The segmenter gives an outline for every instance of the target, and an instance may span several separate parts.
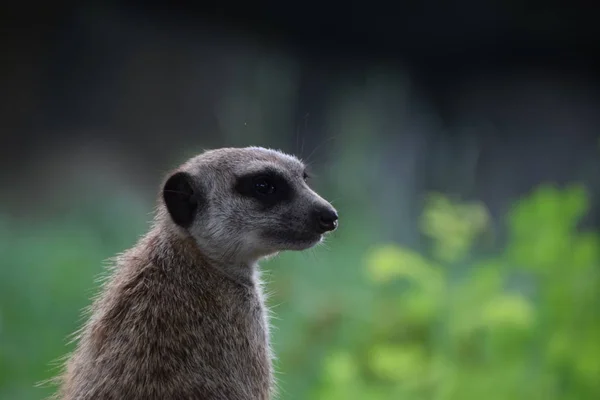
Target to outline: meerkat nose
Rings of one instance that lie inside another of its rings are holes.
[[[338,216],[337,212],[332,208],[322,208],[317,210],[316,215],[317,220],[319,229],[322,233],[335,230],[337,226]]]

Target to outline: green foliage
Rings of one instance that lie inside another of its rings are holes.
[[[600,244],[598,234],[578,231],[577,224],[587,209],[587,197],[582,187],[574,186],[561,190],[550,186],[543,186],[514,206],[507,218],[509,237],[505,252],[492,259],[465,261],[476,238],[488,229],[489,218],[482,205],[457,203],[441,195],[433,195],[426,205],[422,220],[423,231],[432,241],[432,259],[394,245],[377,246],[369,251],[365,263],[366,278],[372,282],[375,297],[370,318],[366,319],[361,333],[350,346],[332,348],[332,354],[322,366],[323,376],[312,397],[332,399],[467,399],[471,398],[502,399],[600,399],[600,290]],[[453,273],[457,262],[465,263],[462,274]]]
[[[480,204],[462,204],[454,202],[439,193],[430,196],[426,204],[421,226],[423,233],[434,240],[433,254],[437,260],[449,262],[459,262],[468,254],[475,238],[483,231],[489,222],[489,218],[484,207]]]

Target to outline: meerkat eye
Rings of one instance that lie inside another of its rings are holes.
[[[276,188],[275,186],[270,179],[262,177],[258,177],[254,182],[254,189],[258,194],[263,195],[270,195],[276,192]]]
[[[306,183],[308,181],[310,177],[308,173],[305,170],[303,173],[303,179]]]
[[[272,169],[268,169],[257,173],[252,173],[245,175],[239,176],[236,181],[234,188],[241,195],[248,198],[252,198],[258,201],[258,203],[267,208],[274,206],[283,202],[290,201],[293,197],[293,191],[285,176],[277,171]]]

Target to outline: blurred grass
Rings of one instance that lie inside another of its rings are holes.
[[[600,276],[600,242],[597,233],[578,231],[577,222],[588,210],[586,191],[576,185],[561,189],[544,185],[517,203],[506,217],[509,235],[504,251],[491,258],[473,257],[473,250],[489,229],[489,217],[482,204],[459,202],[434,193],[426,203],[420,226],[431,245],[429,251],[419,252],[390,243],[377,243],[377,227],[363,210],[346,208],[341,228],[325,245],[306,253],[287,253],[263,264],[273,311],[273,337],[282,399],[508,399],[600,399]],[[81,309],[88,305],[104,260],[132,245],[146,230],[151,206],[128,194],[116,192],[102,206],[90,200],[57,219],[28,221],[0,218],[0,242],[3,266],[0,270],[0,399],[41,399],[49,390],[34,388],[34,384],[55,374],[50,363],[68,352],[66,337],[80,326]]]
[[[139,210],[148,210],[128,195],[116,193],[111,202],[106,202],[101,205],[86,203],[72,208],[70,212],[57,219],[16,220],[3,216],[0,220],[0,252],[3,266],[0,270],[0,399],[29,399],[40,398],[49,392],[33,387],[37,383],[54,375],[52,363],[67,352],[67,336],[79,327],[82,309],[89,304],[89,299],[95,292],[95,278],[101,271],[106,259],[130,246],[144,230],[149,217]]]

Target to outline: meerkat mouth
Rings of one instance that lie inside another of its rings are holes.
[[[322,242],[323,242],[326,234],[322,233],[307,232],[300,235],[297,235],[287,240],[287,243],[294,249],[304,250],[315,246]]]
[[[337,229],[338,224],[336,212],[334,218],[318,220],[316,224],[314,220],[308,222],[302,226],[280,226],[267,232],[266,235],[269,239],[279,243],[284,249],[299,250],[307,249],[322,243],[326,236]]]

